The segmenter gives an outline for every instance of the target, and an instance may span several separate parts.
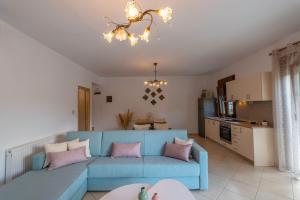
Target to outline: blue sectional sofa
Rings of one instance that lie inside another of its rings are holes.
[[[190,189],[199,189],[204,190],[208,189],[208,154],[199,144],[193,143],[192,152],[193,159],[189,162],[161,156],[166,142],[173,142],[175,136],[183,139],[187,139],[187,132],[184,130],[170,130],[166,131],[114,131],[92,132],[68,132],[65,139],[70,140],[78,138],[83,139],[90,139],[90,147],[92,158],[88,161],[67,166],[51,171],[42,168],[45,158],[45,153],[40,153],[33,156],[32,163],[32,170],[24,175],[1,187],[0,188],[0,200],[14,200],[18,199],[29,200],[80,200],[87,191],[108,191],[123,185],[134,183],[145,183],[154,184],[161,179],[170,178],[180,181]],[[137,142],[143,143],[141,149],[143,158],[110,158],[112,142],[122,142],[126,143]]]

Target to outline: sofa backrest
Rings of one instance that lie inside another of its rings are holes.
[[[170,143],[173,142],[175,137],[178,137],[182,139],[187,139],[187,131],[185,130],[142,130],[137,131],[133,130],[122,130],[118,131],[103,131],[101,150],[101,156],[111,156],[112,144],[114,142],[127,143],[142,142],[141,151],[141,155],[153,156],[162,155],[164,148],[166,142]]]
[[[68,132],[65,137],[65,140],[68,141],[73,140],[79,138],[79,140],[84,140],[89,139],[90,143],[90,151],[92,156],[101,156],[101,152],[102,136],[102,131],[80,131],[78,132]]]
[[[112,148],[112,144],[113,142],[122,143],[129,143],[140,142],[142,143],[141,148],[141,153],[143,156],[144,152],[144,131],[126,130],[118,130],[114,131],[103,131],[103,135],[101,152],[102,156],[110,156],[111,154]]]
[[[164,150],[165,143],[172,143],[174,142],[174,138],[177,137],[185,140],[188,138],[186,130],[157,130],[155,131],[149,131],[145,132],[145,144],[144,155],[149,156],[153,156],[162,155]]]

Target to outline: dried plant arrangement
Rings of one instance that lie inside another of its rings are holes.
[[[122,128],[126,130],[128,129],[131,123],[133,116],[133,112],[130,111],[130,109],[127,109],[129,110],[125,113],[119,113],[118,116],[119,123]]]

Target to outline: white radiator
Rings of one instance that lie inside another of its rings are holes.
[[[44,150],[44,144],[53,143],[63,141],[63,138],[64,134],[57,134],[59,135],[54,135],[29,143],[15,147],[6,150],[5,174],[5,182],[7,183],[16,177],[21,175],[30,170],[31,168],[31,159],[33,154],[40,152]]]

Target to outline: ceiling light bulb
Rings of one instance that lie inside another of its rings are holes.
[[[146,81],[145,80],[144,85],[147,85],[149,83]]]
[[[172,14],[173,12],[171,8],[169,7],[165,7],[167,8],[160,9],[158,12],[158,13],[162,18],[164,22],[165,23],[166,23],[172,19]]]
[[[128,2],[125,8],[125,13],[128,20],[133,20],[137,19],[140,15],[140,12],[137,6],[136,5],[135,1],[132,1]]]
[[[158,83],[156,86],[158,89],[160,87]]]
[[[123,29],[125,28],[120,28],[115,32],[117,32],[115,37],[116,37],[117,40],[122,41],[126,40],[127,38],[127,34],[125,30]]]
[[[150,29],[151,28],[147,27],[144,32],[143,35],[139,35],[140,39],[143,40],[148,43],[149,41]]]
[[[110,44],[112,41],[112,37],[113,39],[114,33],[111,31],[107,33],[103,33],[104,39],[108,41]]]
[[[165,80],[164,85],[167,85],[167,81],[166,82]]]
[[[136,38],[134,33],[133,33],[131,34],[129,34],[128,39],[130,40],[131,46],[135,46],[138,42],[139,39],[137,37]]]

